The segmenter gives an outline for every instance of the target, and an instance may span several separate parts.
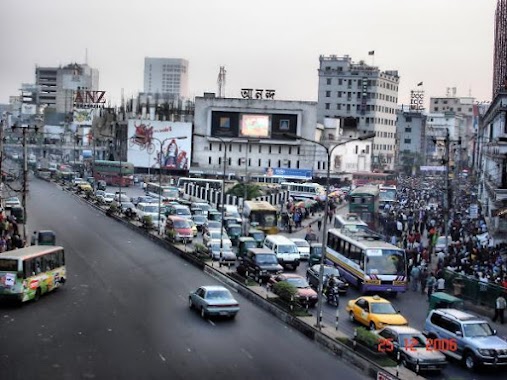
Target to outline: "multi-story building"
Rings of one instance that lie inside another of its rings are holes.
[[[493,84],[492,88],[493,98],[500,92],[505,92],[507,88],[507,0],[498,0],[495,16],[495,36],[494,47],[493,70]]]
[[[427,115],[425,141],[426,147],[425,151],[426,155],[426,165],[442,166],[446,155],[447,139],[449,139],[449,154],[450,166],[458,170],[464,166],[462,158],[462,147],[460,138],[465,125],[465,119],[461,116],[453,112],[446,112],[442,113],[431,113]]]
[[[408,106],[406,110],[402,107],[402,109],[397,110],[397,135],[398,145],[397,157],[398,169],[402,170],[405,174],[410,175],[417,172],[418,168],[426,162],[425,147],[426,149],[426,115],[421,112],[410,110]]]
[[[184,59],[168,58],[157,58],[145,57],[144,72],[144,92],[152,94],[170,94],[177,98],[188,98],[188,61]]]
[[[92,91],[99,90],[99,71],[90,67],[86,64],[80,64],[75,63],[62,67],[36,67],[35,74],[35,83],[38,88],[38,96],[37,103],[41,106],[47,106],[55,112],[62,113],[72,112],[74,103],[75,91],[79,89]]]
[[[324,118],[355,118],[357,127],[360,133],[375,132],[376,136],[373,141],[372,164],[376,169],[393,169],[395,160],[396,140],[396,113],[398,97],[399,74],[396,70],[381,71],[378,67],[367,65],[363,60],[355,64],[348,55],[341,57],[332,56],[320,56],[317,115],[317,119],[321,124]]]
[[[264,176],[270,168],[276,173],[285,173],[288,178],[302,178],[310,173],[310,178],[325,178],[327,171],[327,155],[325,149],[314,143],[293,138],[292,136],[300,136],[312,141],[318,141],[328,146],[357,137],[357,131],[350,131],[332,127],[325,128],[322,124],[317,124],[317,106],[315,102],[259,99],[217,98],[209,95],[195,98],[194,133],[211,136],[206,138],[194,136],[194,146],[199,147],[193,150],[191,173],[222,175],[224,152],[227,154],[227,174],[242,177],[246,171],[250,175]],[[331,159],[330,173],[332,178],[344,179],[343,171],[370,170],[370,157],[365,157],[365,153],[371,152],[371,140],[352,142],[336,148]],[[221,139],[227,142],[227,152],[224,147]]]

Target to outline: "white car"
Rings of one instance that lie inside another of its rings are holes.
[[[291,238],[290,240],[294,242],[296,245],[298,249],[300,256],[301,259],[309,259],[310,255],[310,245],[306,240],[299,238]]]
[[[104,195],[102,197],[102,201],[106,204],[111,204],[114,200],[114,194],[112,193],[104,193]]]
[[[141,222],[145,216],[151,216],[152,223],[154,227],[158,229],[160,227],[158,222],[159,220],[159,210],[158,205],[154,204],[146,203],[140,203],[135,207],[137,207],[135,211],[137,215],[137,217]],[[164,214],[161,211],[160,216],[160,223],[163,224],[166,218]]]
[[[130,198],[126,195],[123,192],[121,195],[121,200],[120,198],[120,194],[116,193],[114,196],[114,201],[119,202],[130,202]]]
[[[220,229],[216,229],[218,230],[210,230],[203,234],[203,243],[206,245],[209,241],[214,240],[219,240],[222,238],[222,241],[226,242],[224,241],[230,242],[230,243],[232,247],[232,243],[229,237],[225,231],[222,232],[222,236],[221,237]]]
[[[16,207],[21,206],[21,202],[20,202],[19,198],[15,197],[10,197],[5,200],[5,209],[11,209],[12,207]]]

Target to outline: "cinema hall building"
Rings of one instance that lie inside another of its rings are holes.
[[[226,175],[241,179],[247,174],[249,178],[266,176],[282,176],[286,179],[311,179],[312,175],[326,170],[326,156],[324,150],[314,144],[292,138],[294,134],[314,141],[319,136],[317,122],[317,108],[315,102],[274,100],[274,91],[243,90],[240,98],[218,98],[212,93],[195,99],[194,127],[191,175],[212,175],[221,176],[223,172],[223,160],[226,159]],[[207,137],[200,137],[195,134],[205,135]]]

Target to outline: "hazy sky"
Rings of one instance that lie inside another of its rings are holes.
[[[427,97],[444,95],[446,87],[457,87],[459,96],[468,96],[469,92],[479,100],[491,100],[495,0],[256,0],[136,0],[0,0],[0,103],[7,103],[9,95],[17,95],[21,83],[34,83],[36,66],[56,66],[76,62],[83,63],[88,48],[88,64],[100,70],[100,89],[108,91],[108,98],[117,104],[123,88],[127,97],[142,91],[144,56],[189,59],[190,96],[202,96],[203,92],[217,92],[217,78],[220,66],[225,65],[227,72],[226,97],[239,97],[241,88],[276,89],[276,99],[317,101],[319,55],[350,55],[354,61],[364,60],[371,65],[370,49],[375,51],[374,63],[383,70],[396,69],[401,77],[399,97],[400,102],[408,103],[409,91],[422,80]]]

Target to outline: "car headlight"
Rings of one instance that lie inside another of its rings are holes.
[[[479,354],[483,355],[484,356],[494,356],[495,354],[495,350],[491,349],[478,349]]]

